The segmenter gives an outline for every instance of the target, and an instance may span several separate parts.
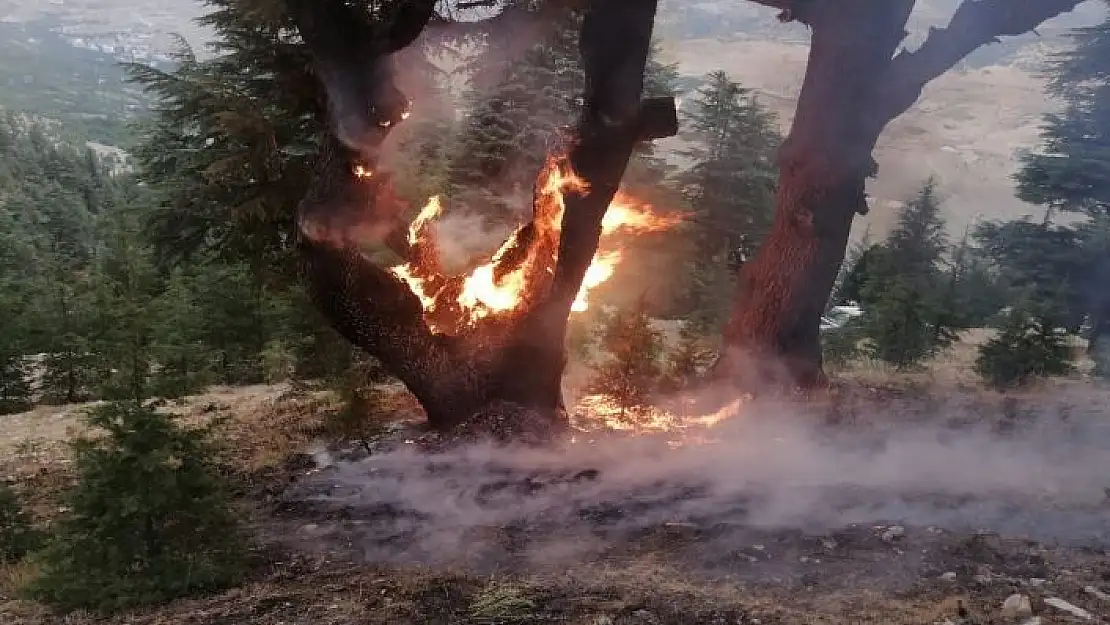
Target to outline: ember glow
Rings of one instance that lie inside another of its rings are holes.
[[[353,174],[357,177],[361,179],[365,179],[373,177],[374,174],[372,170],[360,164],[354,166],[353,170]]]
[[[436,274],[435,264],[438,254],[431,227],[444,211],[439,197],[433,197],[409,226],[408,241],[414,252],[409,262],[390,269],[394,274],[405,282],[422,303],[430,325],[438,332],[458,331],[481,319],[519,309],[533,290],[536,281],[551,279],[558,247],[562,216],[565,209],[565,193],[588,193],[586,182],[574,174],[565,158],[550,159],[545,168],[543,182],[536,195],[532,222],[514,232],[487,262],[472,269],[466,275],[449,277]],[[650,206],[618,191],[604,216],[599,247],[572,306],[572,312],[583,312],[589,309],[588,292],[611,279],[623,258],[614,237],[662,231],[679,224],[682,215],[660,215]],[[450,322],[445,323],[438,317],[446,310],[453,311]]]
[[[588,395],[578,399],[574,422],[575,430],[584,435],[600,432],[613,431],[635,434],[678,434],[678,439],[670,442],[671,446],[714,442],[710,431],[723,422],[741,414],[743,403],[748,397],[736,400],[710,414],[682,414],[668,411],[656,406],[647,406],[624,410],[612,399],[604,395]]]

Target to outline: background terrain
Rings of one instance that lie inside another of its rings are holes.
[[[873,212],[856,222],[856,236],[868,231],[880,237],[891,227],[898,202],[914,193],[924,179],[935,174],[946,199],[944,210],[950,232],[957,237],[976,219],[1008,219],[1038,212],[1014,197],[1010,176],[1016,169],[1016,151],[1036,142],[1040,116],[1056,105],[1043,94],[1044,80],[1040,74],[1046,60],[1065,42],[1068,29],[1098,22],[1106,11],[1102,3],[1086,2],[1075,11],[1049,22],[1036,34],[1028,34],[976,51],[958,71],[947,73],[928,87],[920,101],[885,132],[876,155],[882,171],[870,185]],[[111,67],[106,58],[155,62],[165,59],[180,34],[201,53],[210,33],[192,21],[204,11],[199,2],[96,0],[0,0],[0,86],[0,105],[29,109],[25,90],[13,88],[46,83],[36,94],[46,94],[56,101],[36,109],[88,119],[129,112],[140,106],[138,93],[120,86],[123,72]],[[683,2],[663,0],[659,30],[668,60],[675,62],[691,88],[708,72],[722,69],[746,86],[759,92],[787,128],[804,71],[807,32],[802,27],[777,23],[774,12],[747,2]],[[942,26],[957,6],[958,0],[920,1],[911,24],[910,46],[917,45],[930,27]],[[47,24],[65,33],[65,40],[53,39],[43,32]],[[74,98],[91,85],[98,98]],[[60,47],[67,41],[80,47],[68,51]],[[673,140],[663,147],[678,148],[682,140]]]

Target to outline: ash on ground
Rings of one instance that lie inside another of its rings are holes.
[[[379,563],[461,567],[474,572],[558,570],[583,561],[613,562],[655,554],[681,564],[690,574],[774,584],[909,586],[924,577],[977,579],[1001,575],[1032,580],[1044,576],[1053,558],[1103,558],[1110,539],[1110,420],[1102,406],[1047,402],[999,411],[956,398],[941,402],[884,402],[884,408],[833,426],[825,419],[770,406],[748,405],[713,427],[683,430],[677,447],[674,432],[641,434],[586,432],[553,450],[473,445],[429,453],[411,441],[415,433],[402,428],[375,442],[316,456],[317,467],[303,471],[282,495],[277,509],[284,537],[301,548],[322,551],[334,558]]]

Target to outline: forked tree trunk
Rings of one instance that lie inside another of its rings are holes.
[[[905,34],[905,26],[915,0],[850,0],[805,3],[774,0],[755,0],[760,3],[789,9],[783,16],[805,22],[813,31],[806,74],[791,131],[780,153],[780,175],[772,230],[754,259],[739,270],[739,290],[725,334],[725,348],[714,370],[716,377],[753,391],[794,387],[810,388],[824,383],[819,332],[820,318],[844,258],[853,217],[866,212],[865,180],[877,171],[871,154],[884,127],[914,104],[926,84],[959,62],[966,55],[1000,35],[1022,34],[1049,18],[1075,7],[1080,0],[965,0],[946,29],[934,29],[918,51],[895,53]]]
[[[585,16],[581,44],[588,85],[577,139],[568,156],[575,173],[590,186],[585,193],[564,192],[566,204],[553,274],[514,314],[486,319],[455,336],[433,333],[424,319],[421,302],[395,275],[371,263],[343,233],[353,207],[371,211],[370,221],[390,222],[394,213],[380,201],[387,176],[363,180],[350,173],[374,150],[344,144],[341,133],[334,133],[321,155],[315,180],[300,208],[302,257],[311,298],[346,339],[375,356],[404,383],[425,409],[431,426],[443,431],[478,431],[504,437],[548,438],[568,423],[560,389],[566,359],[565,340],[567,318],[586,271],[597,249],[603,216],[616,191],[635,145],[643,140],[673,134],[678,130],[673,101],[641,106],[640,97],[656,7],[655,0],[605,0],[596,3]]]
[[[902,36],[902,28],[913,5],[913,0],[891,0],[878,5],[867,0],[848,0],[812,16],[813,33],[808,65],[793,125],[779,155],[780,170],[773,227],[755,258],[741,268],[736,305],[725,331],[726,350],[716,365],[716,373],[755,389],[780,386],[785,382],[812,387],[822,381],[819,321],[845,253],[854,215],[866,211],[865,180],[874,168],[871,153],[883,125],[875,124],[867,112],[876,99],[881,79]]]

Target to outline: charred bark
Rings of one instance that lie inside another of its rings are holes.
[[[358,83],[362,92],[341,97],[342,102],[359,102],[370,118],[351,121],[341,106],[331,106],[332,133],[321,153],[313,183],[299,209],[300,245],[310,297],[344,337],[377,358],[410,389],[426,410],[430,424],[441,431],[491,433],[503,437],[548,438],[567,424],[561,393],[567,319],[579,287],[597,249],[603,219],[637,142],[677,132],[674,101],[641,105],[642,84],[656,9],[655,0],[598,0],[586,13],[580,41],[587,77],[586,110],[579,123],[577,139],[567,157],[576,174],[588,183],[586,191],[566,193],[553,276],[530,296],[522,311],[487,319],[454,336],[432,331],[419,298],[393,273],[373,263],[357,249],[361,239],[351,236],[351,223],[372,224],[358,228],[362,234],[375,233],[384,241],[395,221],[395,212],[381,206],[386,176],[359,177],[352,174],[355,167],[373,167],[377,147],[395,122],[382,123],[372,115],[383,109],[375,98],[395,101],[388,55],[393,49],[388,41],[371,54],[363,41],[361,63],[376,70],[371,81]],[[315,57],[324,83],[347,72],[345,57],[333,67],[328,60],[343,56],[332,40]],[[327,12],[306,21],[312,29],[327,23]],[[305,36],[311,49],[315,40]]]
[[[1025,33],[1045,20],[1075,7],[1081,0],[965,0],[946,29],[934,29],[917,52],[898,51],[914,0],[843,0],[835,4],[798,0],[753,0],[782,10],[781,19],[801,21],[812,28],[812,41],[805,78],[792,128],[779,156],[780,173],[773,228],[754,259],[741,267],[735,305],[725,332],[725,348],[714,370],[715,376],[750,390],[791,387],[810,388],[824,384],[819,333],[820,317],[844,258],[853,217],[867,212],[865,183],[877,170],[871,155],[883,129],[916,102],[926,84],[958,63],[966,55],[1000,36]]]

